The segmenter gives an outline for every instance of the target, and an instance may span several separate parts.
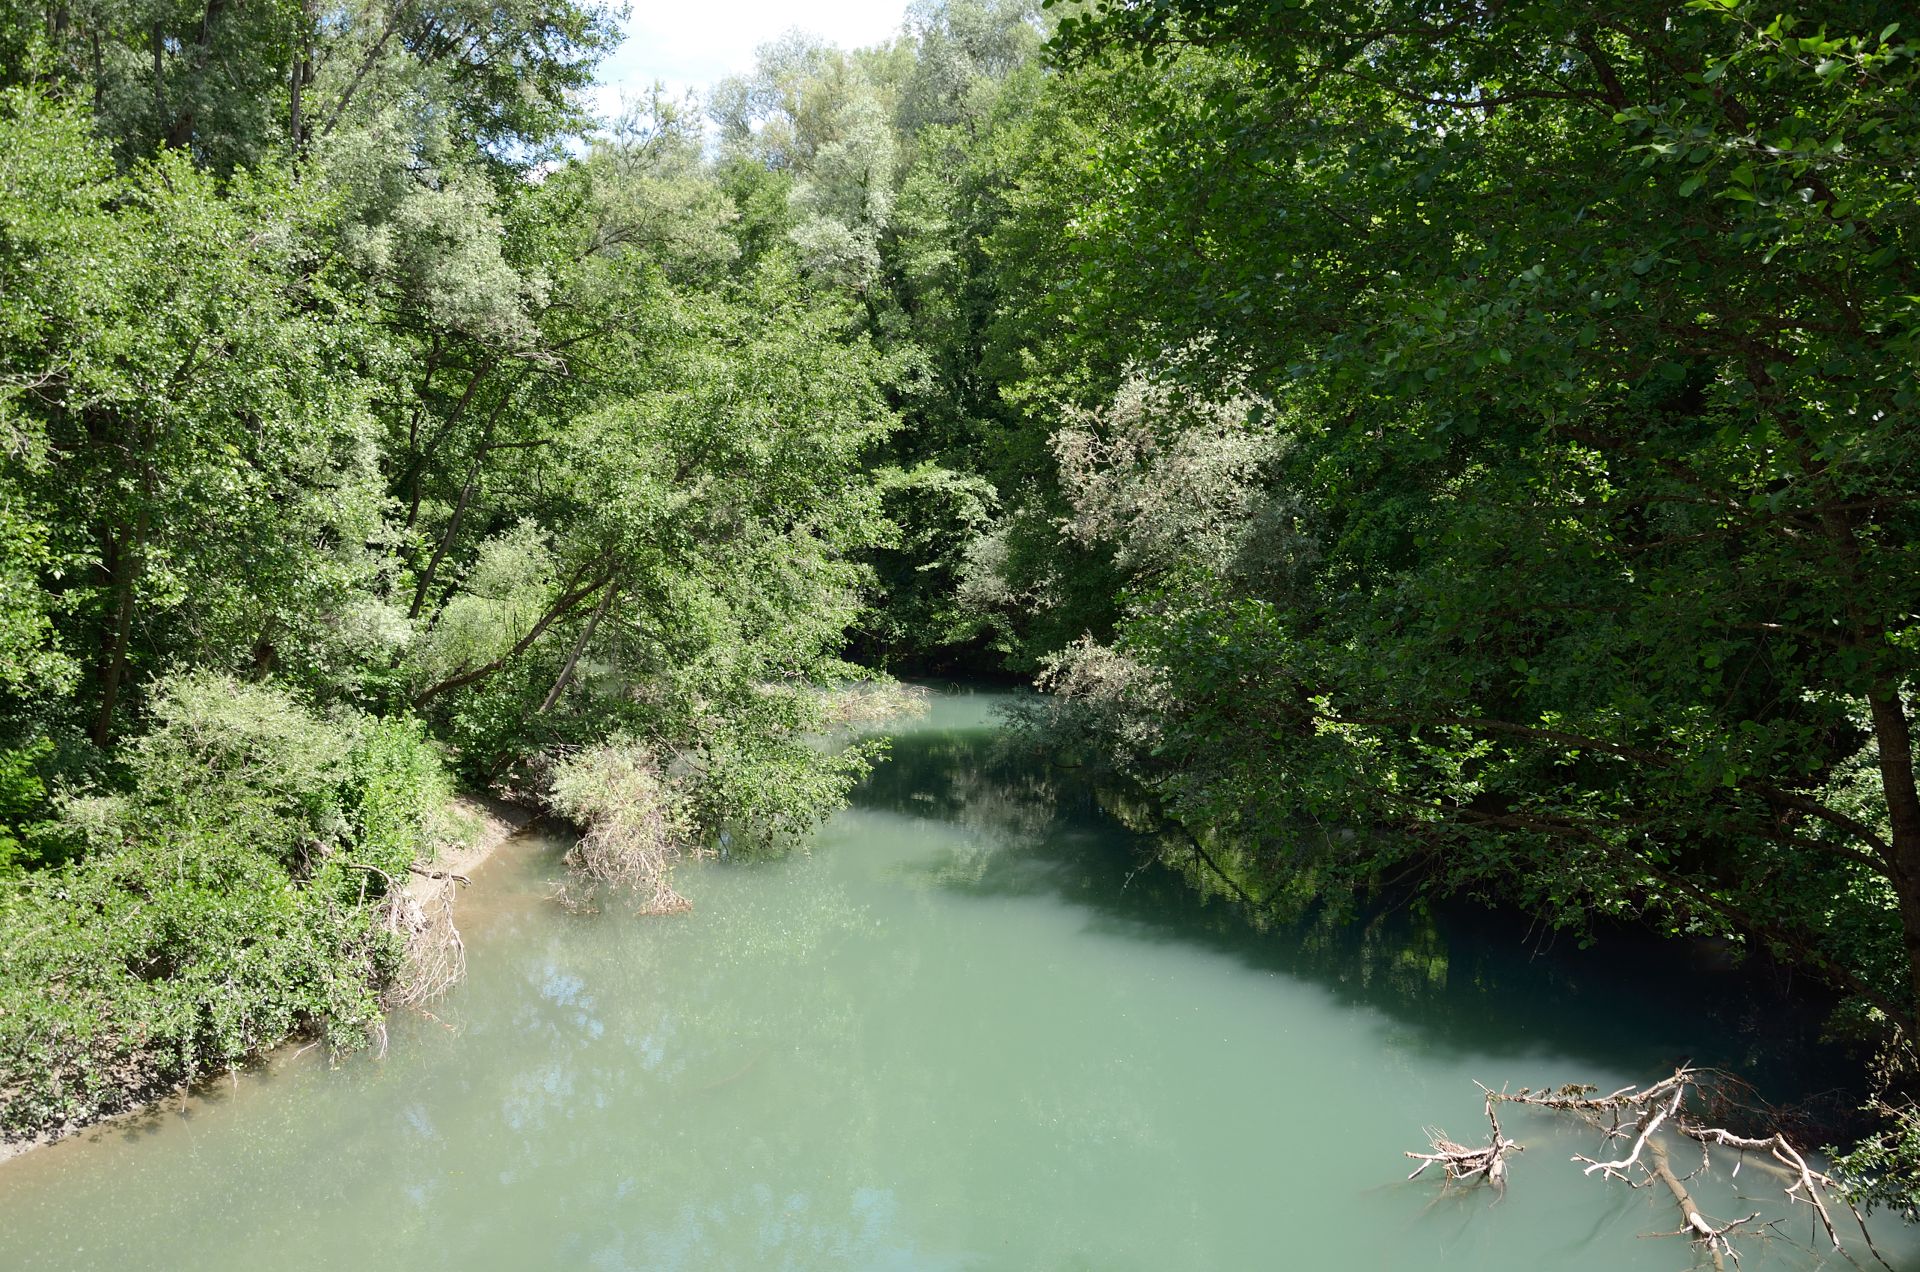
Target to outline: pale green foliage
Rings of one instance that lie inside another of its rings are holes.
[[[795,33],[759,49],[755,73],[721,82],[709,96],[709,109],[729,150],[769,167],[794,173],[788,200],[793,224],[788,233],[806,267],[825,282],[860,292],[871,286],[880,268],[880,243],[890,224],[897,193],[900,142],[894,126],[894,71],[883,49],[850,55]]]
[[[534,337],[530,311],[541,303],[545,289],[539,276],[517,271],[504,260],[501,250],[502,224],[493,209],[492,190],[477,175],[455,171],[446,173],[437,185],[425,188],[412,185],[379,229],[383,254],[425,321],[499,347],[522,348]]]
[[[834,282],[859,292],[871,284],[880,267],[879,240],[890,222],[895,198],[896,140],[886,111],[869,85],[859,80],[826,124],[828,139],[819,143],[789,199],[800,222],[790,233],[807,268]]]
[[[747,151],[771,167],[791,168],[809,162],[818,146],[830,135],[830,120],[852,69],[846,54],[796,30],[757,49],[754,73],[722,80],[708,92],[708,110],[727,145]]]
[[[524,349],[534,338],[532,311],[543,297],[543,280],[522,275],[503,255],[503,225],[493,184],[458,155],[442,152],[436,162],[423,165],[417,157],[418,141],[402,129],[407,120],[391,118],[326,141],[316,152],[314,164],[342,205],[341,244],[353,268],[385,288],[420,320],[498,347]]]
[[[480,544],[459,591],[447,601],[434,626],[417,642],[413,657],[421,679],[428,681],[491,661],[505,654],[538,620],[555,581],[556,565],[549,532],[530,521],[523,521]]]
[[[1042,659],[1035,684],[1052,695],[1041,714],[1061,736],[1129,754],[1153,754],[1163,738],[1162,716],[1175,705],[1162,670],[1087,635]]]
[[[888,680],[852,682],[819,690],[822,712],[826,725],[837,730],[876,731],[895,722],[924,717],[931,709],[933,694],[929,688]]]
[[[1072,511],[1062,522],[1062,533],[1080,545],[1104,544],[1112,549],[1117,564],[1129,572],[1155,574],[1186,564],[1223,571],[1238,554],[1255,506],[1263,498],[1263,470],[1282,444],[1263,405],[1249,398],[1217,403],[1192,400],[1136,371],[1125,380],[1108,406],[1098,413],[1077,412],[1050,438],[1062,493]]]
[[[549,798],[553,809],[585,832],[567,853],[567,864],[592,884],[634,890],[643,912],[663,913],[686,909],[688,904],[672,887],[672,865],[698,845],[690,841],[691,828],[682,793],[662,769],[651,749],[634,739],[617,739],[564,756],[554,767]]]
[[[358,722],[324,723],[279,688],[240,681],[217,673],[199,671],[162,681],[149,698],[150,730],[123,749],[142,811],[187,834],[197,833],[203,820],[213,819],[245,840],[283,858],[346,834],[347,820],[339,795],[360,730]]]
[[[697,115],[656,93],[611,122],[605,133],[593,139],[587,161],[575,170],[586,185],[584,214],[592,232],[586,254],[602,258],[638,257],[674,280],[697,279],[739,257],[739,244],[729,232],[739,214],[706,173]]]
[[[749,854],[789,850],[804,840],[824,818],[843,805],[850,790],[868,771],[882,749],[878,743],[864,743],[826,751],[810,739],[824,724],[818,704],[806,694],[790,691],[777,695],[765,711],[739,711],[739,725],[709,730],[697,750],[685,756],[689,774],[696,778],[687,788],[689,810],[707,839],[733,852]]]
[[[949,125],[986,116],[1006,79],[1034,60],[1044,40],[1041,5],[1034,0],[915,0],[906,11],[906,31],[914,43],[914,60],[899,100],[898,117],[902,129],[910,133],[930,126]]]

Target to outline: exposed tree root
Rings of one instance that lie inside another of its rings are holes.
[[[1761,1212],[1717,1224],[1704,1214],[1672,1167],[1663,1135],[1676,1134],[1701,1144],[1703,1170],[1711,1167],[1713,1149],[1732,1149],[1740,1155],[1731,1172],[1735,1176],[1749,1153],[1764,1154],[1785,1182],[1784,1192],[1790,1203],[1809,1205],[1835,1250],[1850,1260],[1832,1216],[1834,1206],[1844,1206],[1852,1216],[1869,1251],[1884,1266],[1891,1267],[1873,1244],[1861,1213],[1848,1202],[1830,1177],[1814,1169],[1781,1131],[1762,1137],[1740,1135],[1697,1119],[1687,1108],[1691,1097],[1699,1106],[1712,1103],[1701,1092],[1701,1071],[1682,1067],[1671,1077],[1644,1088],[1627,1087],[1602,1096],[1591,1086],[1572,1085],[1546,1090],[1495,1091],[1481,1084],[1494,1136],[1486,1148],[1467,1148],[1432,1132],[1432,1153],[1406,1153],[1422,1163],[1409,1180],[1436,1164],[1443,1165],[1449,1181],[1486,1179],[1498,1188],[1504,1185],[1506,1155],[1523,1147],[1503,1137],[1494,1109],[1500,1103],[1518,1104],[1577,1116],[1602,1130],[1605,1142],[1628,1141],[1626,1151],[1610,1159],[1575,1155],[1572,1160],[1584,1166],[1583,1173],[1621,1180],[1636,1188],[1658,1181],[1671,1195],[1682,1218],[1680,1231],[1702,1249],[1718,1272],[1740,1261],[1733,1238],[1762,1232],[1768,1225],[1757,1225]]]
[[[454,920],[454,898],[457,887],[467,880],[452,873],[416,870],[428,883],[398,892],[389,911],[389,929],[404,933],[406,944],[403,969],[389,998],[397,1004],[417,1007],[442,995],[464,978],[466,967],[464,942]]]
[[[348,868],[382,879],[387,887],[381,905],[382,921],[387,930],[404,938],[402,969],[386,995],[389,1004],[417,1007],[445,993],[464,978],[466,967],[464,942],[454,920],[454,897],[457,887],[471,883],[465,875],[411,864],[408,872],[423,881],[404,888],[386,871],[371,865],[344,863]],[[378,1031],[379,1050],[385,1051],[384,1025]]]

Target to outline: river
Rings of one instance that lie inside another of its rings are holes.
[[[992,695],[954,693],[897,736],[894,757],[804,853],[769,862],[708,861],[682,869],[690,916],[572,915],[548,899],[563,844],[527,833],[486,863],[462,904],[471,975],[433,1014],[397,1018],[385,1056],[286,1055],[165,1110],[36,1152],[0,1168],[0,1266],[9,1269],[882,1269],[1133,1270],[1293,1268],[1629,1271],[1693,1266],[1684,1240],[1642,1237],[1678,1226],[1665,1196],[1584,1177],[1569,1156],[1597,1149],[1593,1135],[1515,1110],[1506,1129],[1526,1145],[1505,1198],[1402,1179],[1428,1124],[1484,1138],[1475,1083],[1591,1082],[1610,1088],[1662,1076],[1677,1055],[1724,1056],[1750,1044],[1676,999],[1651,1002],[1580,962],[1540,955],[1510,932],[1449,929],[1406,915],[1314,936],[1255,932],[1154,865],[1064,776],[1017,757],[997,759]],[[1760,1207],[1787,1217],[1771,1240],[1742,1248],[1745,1270],[1813,1268],[1806,1212],[1787,1214],[1772,1180],[1747,1170],[1752,1205],[1705,1179],[1693,1183],[1702,1205],[1723,1220]],[[1886,1218],[1877,1229],[1896,1264],[1916,1250]]]

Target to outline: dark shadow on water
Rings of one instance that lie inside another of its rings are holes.
[[[1376,903],[1345,923],[1310,919],[1260,930],[1239,904],[1203,896],[1159,858],[1152,839],[1130,832],[1102,809],[1093,783],[1080,771],[1052,766],[996,729],[928,730],[899,734],[888,758],[854,795],[855,807],[938,820],[972,831],[975,845],[936,870],[939,885],[962,894],[998,898],[1049,895],[1084,909],[1094,930],[1138,940],[1207,948],[1252,968],[1310,982],[1356,1007],[1374,1008],[1431,1054],[1455,1058],[1478,1054],[1571,1057],[1575,1072],[1538,1072],[1532,1063],[1512,1063],[1482,1078],[1492,1084],[1584,1081],[1583,1065],[1658,1078],[1682,1061],[1724,1068],[1751,1081],[1768,1101],[1800,1107],[1824,1131],[1840,1131],[1857,1103],[1858,1059],[1820,1037],[1827,1003],[1759,955],[1741,962],[1722,944],[1666,940],[1626,925],[1603,928],[1587,949],[1518,915],[1464,903]]]

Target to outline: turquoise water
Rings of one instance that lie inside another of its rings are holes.
[[[1660,1076],[1674,1055],[1748,1046],[1680,1009],[1645,1004],[1494,933],[1444,931],[1403,916],[1311,938],[1254,934],[1150,864],[1069,779],[998,751],[989,695],[949,695],[897,740],[894,759],[804,853],[779,862],[700,862],[679,877],[690,916],[571,915],[548,899],[563,844],[524,835],[483,867],[463,904],[471,977],[432,1014],[396,1020],[387,1054],[330,1066],[318,1052],[286,1057],[171,1109],[0,1165],[0,1267],[11,1269],[1221,1269],[1686,1269],[1693,1260],[1684,1241],[1641,1237],[1678,1226],[1663,1197],[1582,1177],[1569,1155],[1597,1149],[1592,1136],[1516,1110],[1506,1129],[1527,1145],[1505,1199],[1402,1181],[1426,1124],[1478,1139],[1484,1123],[1473,1082],[1625,1084]],[[1802,1212],[1743,1254],[1747,1270],[1815,1267]],[[1745,1170],[1753,1205],[1702,1178],[1695,1195],[1719,1219],[1779,1206],[1774,1181]]]

